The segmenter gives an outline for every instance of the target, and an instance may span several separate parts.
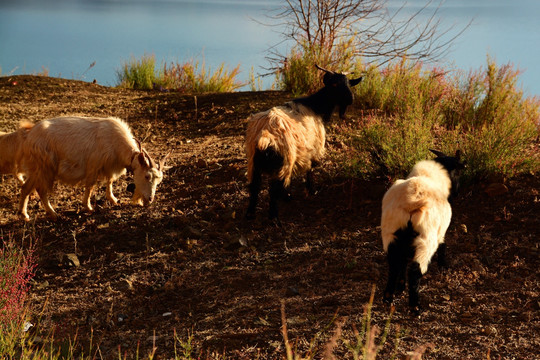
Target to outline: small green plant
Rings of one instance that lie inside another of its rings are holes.
[[[139,60],[132,56],[130,60],[123,63],[121,69],[117,71],[118,86],[125,88],[145,90],[149,90],[153,88],[156,79],[155,68],[155,56],[145,54]]]

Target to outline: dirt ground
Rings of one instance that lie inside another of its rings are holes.
[[[103,189],[97,194],[95,214],[84,213],[81,203],[83,189],[56,185],[52,201],[62,218],[56,222],[49,221],[35,196],[29,204],[30,223],[24,223],[16,217],[17,185],[12,175],[0,177],[0,234],[35,243],[40,262],[31,292],[34,323],[41,314],[41,329],[54,330],[59,341],[77,333],[82,344],[99,344],[100,357],[118,360],[118,351],[132,359],[138,346],[141,355],[156,347],[156,359],[174,357],[174,343],[179,349],[191,333],[194,358],[222,354],[231,359],[276,359],[285,357],[280,306],[285,305],[288,333],[300,354],[307,355],[311,341],[320,357],[338,322],[344,321],[341,338],[354,342],[354,329],[360,329],[371,293],[375,289],[372,323],[383,328],[390,310],[381,301],[387,266],[381,244],[379,227],[381,198],[389,184],[383,180],[367,182],[343,177],[334,157],[347,149],[336,139],[334,126],[328,129],[328,157],[316,173],[317,194],[306,199],[299,179],[292,186],[293,201],[279,204],[283,227],[277,228],[266,219],[267,195],[264,190],[257,218],[250,222],[243,219],[247,198],[243,142],[247,115],[286,101],[291,96],[281,92],[253,92],[191,96],[165,92],[115,89],[78,81],[32,76],[0,77],[0,131],[14,131],[21,120],[37,121],[62,115],[116,116],[127,120],[133,131],[156,160],[172,149],[168,172],[158,190],[156,201],[148,208],[131,206],[126,188],[130,177],[122,177],[114,187],[121,204],[113,207],[106,202]],[[398,358],[409,356],[419,349],[425,349],[423,359],[540,359],[540,279],[539,275],[540,183],[538,176],[528,175],[504,182],[509,191],[494,195],[486,194],[489,184],[475,184],[464,189],[455,203],[453,221],[447,235],[450,268],[443,272],[433,263],[422,281],[421,298],[425,311],[418,319],[407,312],[407,296],[398,298],[381,359],[393,353],[395,336],[405,329],[397,348]],[[340,358],[353,358],[341,339],[334,353]],[[359,119],[362,111],[353,108],[348,118]],[[76,260],[65,259],[74,252]]]

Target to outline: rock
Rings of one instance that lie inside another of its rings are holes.
[[[78,267],[80,266],[80,262],[76,254],[72,253],[68,253],[70,254],[64,254],[62,258],[62,262],[63,266],[70,267]]]
[[[501,183],[490,183],[484,190],[485,193],[492,197],[502,195],[508,192],[509,190],[505,184]]]

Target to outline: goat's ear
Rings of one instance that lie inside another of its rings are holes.
[[[143,151],[138,154],[138,160],[141,166],[148,168],[150,167],[150,164]]]
[[[447,155],[440,151],[432,149],[430,149],[430,151],[439,157],[446,157]]]
[[[459,150],[456,150],[455,155],[455,157],[459,162],[461,158],[461,150],[457,149]]]
[[[349,83],[351,87],[355,86],[361,82],[362,78],[363,77],[358,77],[360,78],[354,79],[349,80]]]
[[[170,157],[171,151],[170,151],[159,161],[159,165],[158,168],[160,171],[164,171],[170,168],[171,167],[165,167],[165,163],[168,159]]]

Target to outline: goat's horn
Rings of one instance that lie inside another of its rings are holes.
[[[326,73],[335,74],[334,72],[321,67],[317,64],[315,64],[315,67],[320,70],[326,72]]]
[[[446,157],[447,155],[440,151],[432,149],[430,149],[430,151],[439,157]]]
[[[145,149],[142,150],[142,151],[145,157],[148,161],[148,164],[149,162],[151,168],[157,168],[156,164],[152,158],[149,155]]]
[[[159,170],[163,170],[164,168],[165,163],[168,159],[171,153],[171,151],[169,151],[159,162]]]

